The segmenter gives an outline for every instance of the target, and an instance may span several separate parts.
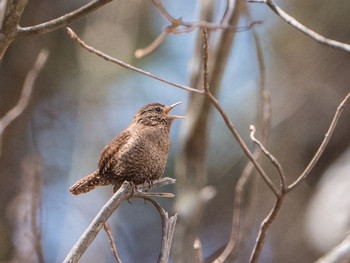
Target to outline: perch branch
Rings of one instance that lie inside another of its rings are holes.
[[[15,106],[3,116],[0,120],[0,155],[1,157],[1,152],[2,140],[4,131],[9,125],[13,121],[19,116],[21,115],[27,106],[31,95],[33,90],[34,83],[39,73],[42,69],[48,57],[48,50],[41,50],[36,60],[32,69],[28,73],[24,81],[22,91],[19,100]]]
[[[93,241],[105,223],[112,214],[120,205],[124,201],[131,197],[144,198],[148,200],[153,200],[139,192],[136,192],[132,197],[132,187],[129,182],[124,182],[120,188],[110,199],[103,207],[93,220],[91,223],[70,251],[63,262],[67,263],[78,262],[78,261]],[[175,183],[175,180],[171,178],[164,178],[159,180],[154,181],[153,186],[156,187]],[[149,189],[149,183],[144,183],[146,184],[141,185],[138,189]]]
[[[150,73],[135,67],[124,62],[116,59],[84,43],[76,34],[73,30],[68,27],[67,26],[68,35],[69,33],[70,37],[80,44],[83,48],[92,53],[106,60],[107,61],[114,63],[122,67],[139,73],[155,79],[170,85],[190,92],[193,92],[201,94],[203,93],[203,91],[192,88],[174,83],[161,78]]]
[[[39,24],[34,26],[26,27],[18,27],[15,37],[21,37],[39,34],[44,34],[64,27],[73,21],[78,19],[94,11],[108,3],[114,0],[94,0],[89,3],[73,11],[62,16],[44,23]]]
[[[266,4],[269,8],[286,22],[301,32],[317,42],[324,45],[328,46],[348,52],[350,52],[350,45],[348,44],[333,40],[325,37],[305,26],[280,8],[275,2],[274,0],[245,0],[248,2],[257,3],[261,3]]]
[[[113,236],[110,230],[110,227],[108,222],[107,220],[104,224],[104,229],[107,234],[107,236],[108,236],[111,247],[111,249],[115,258],[117,263],[122,263],[121,259],[119,257],[115,243]]]

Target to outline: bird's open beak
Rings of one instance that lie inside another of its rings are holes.
[[[177,103],[172,104],[174,105],[166,106],[164,110],[165,116],[166,114],[168,118],[173,119],[184,119],[187,117],[181,116],[169,116],[168,113],[175,107],[180,104],[181,104],[181,102],[177,102]]]

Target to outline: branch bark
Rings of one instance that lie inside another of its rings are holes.
[[[0,59],[2,58],[8,47],[15,38],[15,36],[19,22],[25,7],[28,1],[29,0],[8,0],[5,9],[6,9],[4,17],[2,22],[0,38]]]

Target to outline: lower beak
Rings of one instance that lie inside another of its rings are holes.
[[[168,113],[175,107],[180,104],[181,104],[181,102],[177,102],[177,103],[172,104],[174,105],[166,106],[164,110],[165,116],[166,114],[168,118],[173,119],[184,119],[187,117],[181,116],[169,116]]]

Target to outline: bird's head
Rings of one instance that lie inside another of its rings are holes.
[[[186,117],[180,116],[176,116],[168,115],[168,114],[173,108],[181,103],[182,102],[179,102],[172,105],[168,106],[158,103],[154,103],[148,104],[140,108],[135,114],[132,122],[142,124],[148,126],[157,126],[161,125],[170,127],[174,119],[183,119]]]

